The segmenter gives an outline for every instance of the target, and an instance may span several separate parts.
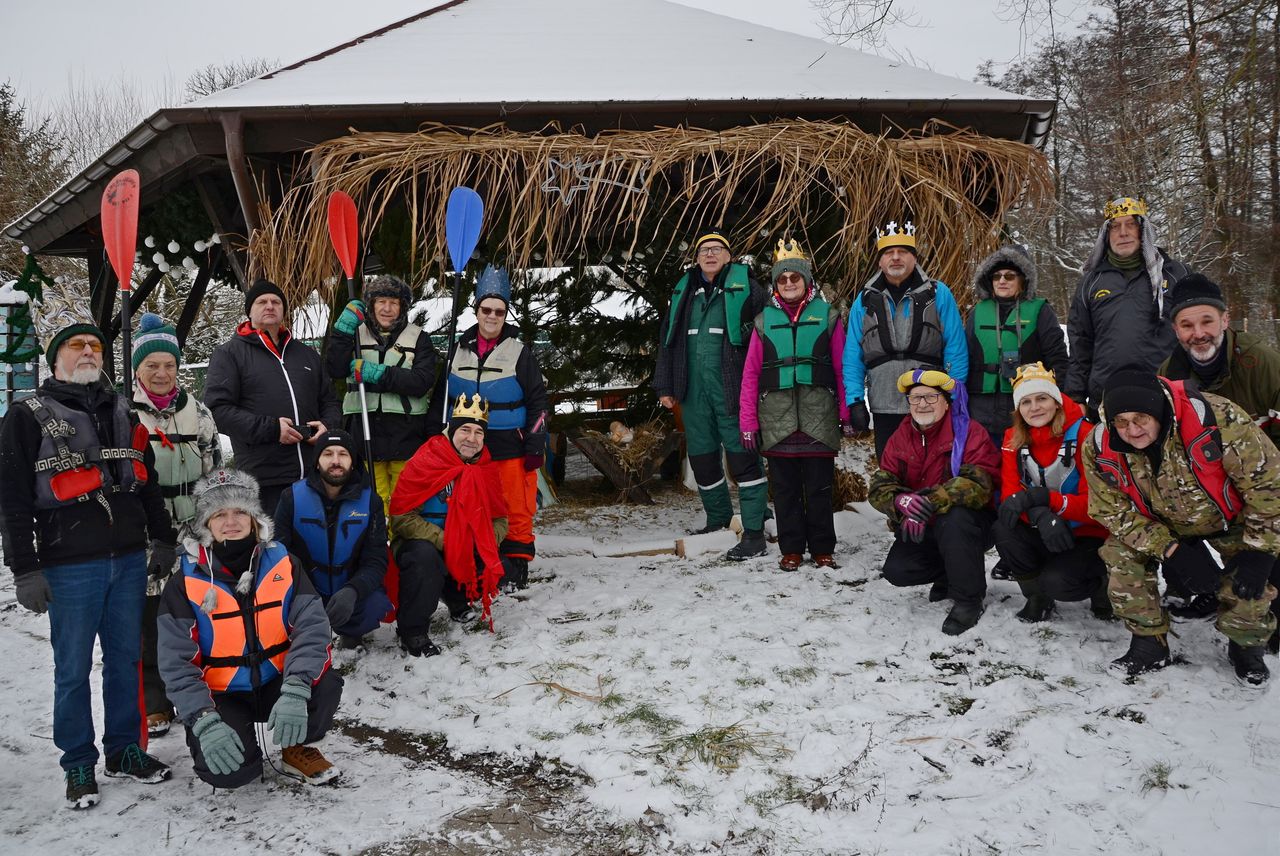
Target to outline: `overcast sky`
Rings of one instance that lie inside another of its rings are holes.
[[[175,89],[195,70],[210,64],[252,58],[278,59],[284,65],[439,4],[430,0],[169,0],[0,0],[0,31],[7,36],[0,57],[0,78],[14,82],[23,101],[38,112],[58,100],[75,79],[126,79],[142,83],[169,79]],[[893,46],[936,71],[972,80],[979,63],[990,58],[1001,63],[1015,59],[1022,47],[1018,21],[1000,20],[1001,0],[896,0],[905,11],[914,11],[918,26],[895,26],[890,33]],[[818,14],[807,0],[683,0],[687,5],[806,35],[822,37]]]

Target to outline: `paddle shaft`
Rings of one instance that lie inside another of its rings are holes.
[[[358,385],[360,401],[366,465],[369,473],[373,474],[373,460],[371,442],[371,436],[365,385],[361,380]],[[348,276],[347,281],[349,301],[359,298],[357,297],[354,277]],[[359,329],[357,329],[355,339],[357,358],[360,352],[359,337]],[[369,311],[368,306],[365,311]]]

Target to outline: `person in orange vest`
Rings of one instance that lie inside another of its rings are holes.
[[[342,694],[343,680],[331,667],[330,627],[323,602],[311,584],[303,565],[272,537],[272,521],[261,509],[257,480],[242,471],[218,469],[199,482],[194,492],[196,511],[178,571],[165,586],[158,623],[160,671],[168,693],[186,727],[186,737],[197,777],[217,788],[237,788],[261,776],[263,755],[254,733],[256,723],[263,721],[282,751],[283,772],[311,785],[335,780],[340,772],[313,746],[329,729]]]

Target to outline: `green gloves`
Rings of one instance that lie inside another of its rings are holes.
[[[311,695],[311,687],[300,678],[291,677],[284,680],[279,697],[269,715],[266,725],[273,733],[273,741],[282,748],[300,744],[304,740],[308,721],[307,703]]]
[[[337,331],[353,337],[365,319],[366,309],[362,301],[357,299],[349,302],[339,316],[334,326]]]
[[[201,752],[209,770],[216,775],[228,775],[239,769],[244,761],[243,745],[237,733],[224,721],[216,711],[202,716],[195,722],[192,730],[198,740]]]
[[[353,359],[350,366],[350,376],[358,383],[362,383],[372,386],[378,386],[385,374],[387,366],[361,359]]]

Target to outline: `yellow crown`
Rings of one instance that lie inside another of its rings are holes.
[[[487,425],[490,404],[477,393],[472,396],[469,405],[467,401],[468,395],[464,393],[459,395],[452,412],[452,419],[472,419]]]
[[[1024,381],[1037,380],[1048,381],[1056,386],[1056,377],[1053,371],[1047,368],[1040,362],[1037,362],[1018,366],[1012,386],[1016,387]]]
[[[1103,210],[1104,219],[1109,220],[1124,216],[1146,216],[1148,212],[1148,207],[1144,200],[1127,197],[1122,197],[1106,203]]]
[[[883,230],[877,230],[876,252],[878,252],[888,247],[900,246],[915,249],[917,245],[915,236],[916,227],[910,220],[901,226],[895,221],[889,221]]]
[[[775,263],[790,259],[796,259],[808,261],[807,257],[800,248],[797,241],[793,239],[779,239],[774,256]]]

